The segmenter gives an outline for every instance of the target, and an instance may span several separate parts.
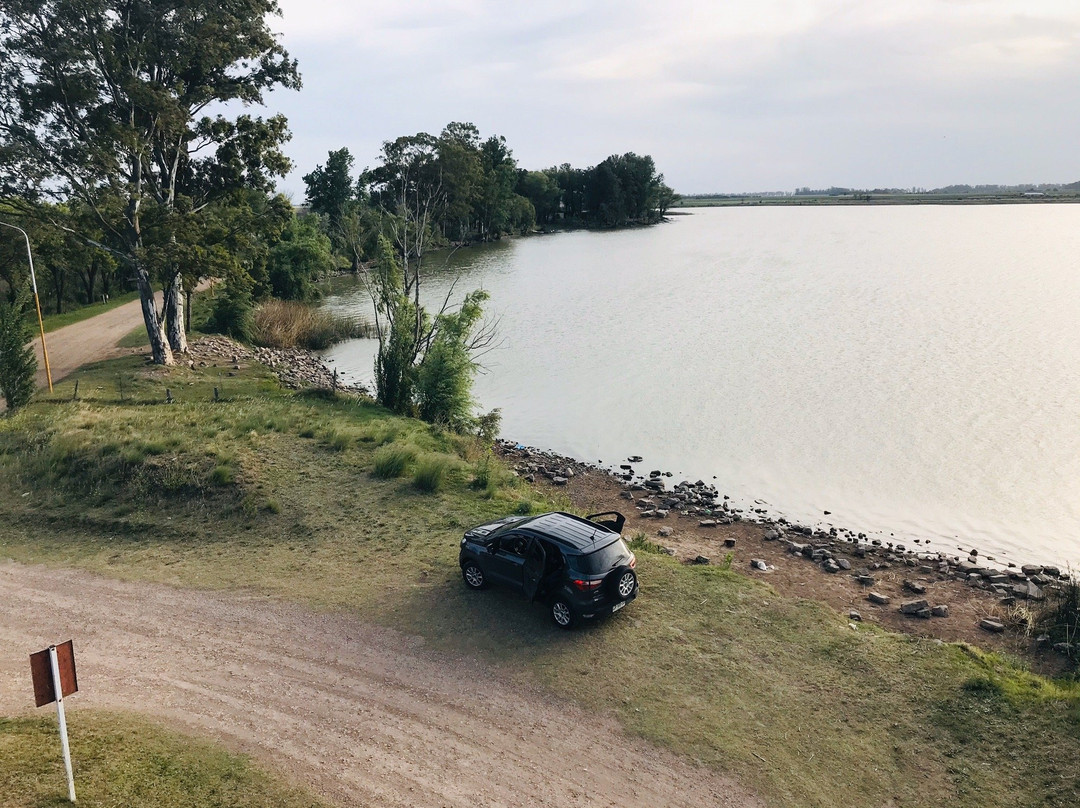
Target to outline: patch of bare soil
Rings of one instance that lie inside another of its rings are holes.
[[[5,562],[0,567],[0,715],[32,710],[28,655],[52,642],[74,638],[80,689],[67,708],[97,707],[145,712],[248,753],[339,806],[377,806],[759,806],[762,802],[732,781],[624,734],[613,719],[589,714],[549,696],[507,683],[474,661],[433,653],[418,639],[367,625],[351,616],[318,614],[260,596],[200,592],[104,579],[76,571],[46,569]]]
[[[1051,675],[1064,670],[1064,660],[1053,652],[1036,649],[1032,638],[1013,628],[1029,603],[1005,604],[1000,592],[972,586],[953,572],[939,573],[937,564],[925,564],[904,553],[891,554],[886,547],[870,546],[867,558],[856,555],[856,543],[825,535],[803,536],[789,526],[743,520],[723,524],[704,515],[683,515],[673,508],[663,517],[643,517],[635,502],[644,499],[660,500],[664,495],[638,490],[628,500],[624,483],[605,471],[572,460],[499,445],[500,454],[521,473],[536,465],[571,472],[567,474],[532,472],[533,484],[561,489],[578,509],[587,512],[621,511],[628,518],[623,532],[627,538],[642,533],[687,564],[700,557],[711,563],[722,563],[728,553],[732,553],[732,570],[766,581],[782,595],[810,599],[827,604],[855,624],[865,620],[895,631],[952,642],[962,642],[1027,657],[1034,668]],[[826,573],[821,563],[791,552],[791,542],[826,547],[835,559],[844,559],[851,569]],[[948,616],[925,618],[900,613],[900,603],[917,600],[948,607]],[[1012,630],[994,634],[980,627],[980,621],[988,617],[1005,622]],[[879,605],[868,600],[870,591],[886,596],[889,604]],[[751,566],[754,560],[763,560],[769,569],[763,571]],[[870,586],[859,582],[859,574],[874,578]],[[925,592],[912,591],[904,582],[925,587]],[[765,539],[778,527],[782,539]],[[718,522],[708,527],[700,524],[707,521]],[[850,617],[854,610],[861,621]]]

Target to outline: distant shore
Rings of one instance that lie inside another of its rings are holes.
[[[891,194],[857,193],[842,195],[724,195],[700,197],[685,197],[673,204],[669,212],[692,208],[742,206],[858,206],[889,205],[960,205],[1045,204],[1080,203],[1080,192],[1072,193],[1049,193],[1041,195],[1009,194],[953,194],[919,193]]]

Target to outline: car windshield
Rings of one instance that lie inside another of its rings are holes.
[[[602,548],[589,554],[572,556],[569,561],[573,569],[582,574],[591,575],[605,573],[630,559],[630,553],[623,540],[619,538]]]

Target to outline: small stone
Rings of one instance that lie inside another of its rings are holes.
[[[979,627],[987,631],[994,633],[1000,633],[1004,632],[1005,628],[1004,624],[997,620],[992,618],[984,618],[979,623]]]
[[[945,618],[949,617],[949,606],[944,604],[933,606],[931,612],[934,617],[938,617]]]
[[[707,565],[710,563],[710,559],[707,556],[699,555],[694,558],[692,563],[696,565]]]
[[[763,540],[768,541],[773,541],[778,540],[780,536],[779,532],[774,529],[766,531],[763,537]]]
[[[924,584],[909,580],[904,580],[903,583],[904,588],[915,594],[921,595],[926,593],[926,588]]]
[[[926,600],[904,601],[900,607],[900,612],[904,614],[916,614],[924,610],[929,611],[929,605]]]
[[[862,616],[858,611],[854,610],[849,610],[849,619],[853,621],[862,621]]]
[[[863,586],[873,586],[875,582],[875,577],[868,575],[858,575],[855,580]]]
[[[761,559],[753,559],[750,563],[751,567],[758,570],[763,571],[767,571],[768,567],[767,563]]]
[[[563,486],[567,485],[568,481],[567,477],[559,476],[554,476],[552,479],[552,483],[557,486]]]
[[[889,597],[875,591],[871,591],[868,595],[868,599],[869,601],[878,605],[887,605],[890,601]]]
[[[665,526],[660,528],[657,532],[657,535],[661,537],[670,537],[674,530],[670,527]]]
[[[727,548],[732,548],[736,546],[736,538],[726,538],[724,541],[724,546]]]
[[[704,527],[713,527],[717,526],[717,520],[713,519],[708,519],[699,521],[699,526]]]
[[[835,573],[839,572],[840,568],[834,559],[826,559],[822,566],[825,572],[831,573]]]
[[[849,571],[851,568],[851,562],[844,558],[839,558],[835,560],[837,564],[842,570]]]

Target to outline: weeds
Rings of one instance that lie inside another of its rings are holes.
[[[422,457],[418,462],[414,473],[413,482],[417,489],[426,493],[434,493],[440,490],[443,486],[451,469],[451,459],[444,455],[433,454]]]
[[[1047,587],[1045,603],[1034,617],[1034,630],[1049,637],[1050,642],[1065,654],[1075,665],[1080,663],[1080,579],[1072,576],[1057,587]]]
[[[416,449],[409,445],[394,444],[381,446],[375,451],[373,461],[373,472],[374,476],[385,479],[397,478],[405,475],[411,464],[415,461],[417,454]]]
[[[252,332],[252,340],[258,345],[273,348],[305,348],[311,350],[322,350],[337,342],[349,339],[371,337],[373,333],[370,325],[359,320],[339,316],[305,303],[293,301],[269,300],[259,305],[254,314]]]

